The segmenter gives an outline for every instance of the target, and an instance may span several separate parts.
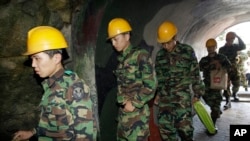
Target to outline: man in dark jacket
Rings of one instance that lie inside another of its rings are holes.
[[[233,96],[235,101],[239,101],[238,96],[237,98],[237,93],[239,89],[240,85],[240,76],[239,71],[237,67],[237,61],[236,59],[238,51],[240,51],[246,49],[246,45],[245,44],[239,36],[237,36],[235,32],[228,32],[226,35],[226,44],[222,47],[219,49],[219,53],[222,54],[224,54],[230,61],[232,65],[231,70],[230,72],[229,70],[229,78],[233,86],[232,87],[232,96]],[[227,90],[225,90],[223,94],[226,98],[226,105],[224,106],[226,109],[231,107],[232,106],[228,104],[231,102],[229,102],[231,94],[230,85],[229,85]],[[234,41],[236,37],[238,40],[238,44],[234,44]]]

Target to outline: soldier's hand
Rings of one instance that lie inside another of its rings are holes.
[[[157,94],[154,100],[154,104],[157,105],[159,104],[159,96]]]
[[[19,131],[15,133],[13,138],[12,141],[20,141],[27,140],[31,137],[33,136],[33,132],[31,131]]]
[[[124,111],[126,112],[130,112],[134,111],[135,107],[133,106],[131,101],[130,100],[126,101],[126,102],[124,106]]]
[[[199,98],[195,97],[192,99],[192,104],[193,104],[197,101],[199,101]]]
[[[238,38],[240,37],[234,32],[235,37]]]

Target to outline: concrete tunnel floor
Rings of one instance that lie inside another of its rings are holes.
[[[240,100],[239,102],[234,102],[232,97],[232,107],[226,110],[225,111],[223,107],[225,104],[225,99],[222,100],[221,107],[222,113],[220,118],[217,121],[216,127],[218,128],[218,133],[212,136],[206,134],[206,129],[205,127],[199,118],[195,113],[193,117],[194,135],[194,140],[197,141],[228,141],[230,140],[230,136],[233,137],[230,134],[230,126],[233,125],[246,125],[250,126],[250,120],[249,122],[250,113],[246,111],[250,108],[250,87],[248,87],[249,91],[244,91],[246,90],[242,87],[241,87],[238,93]],[[151,135],[149,139],[149,141],[161,141],[158,131],[152,130],[152,127],[156,128],[156,127],[152,122],[150,123],[151,127]],[[211,111],[209,107],[209,106],[204,103],[206,109],[209,113]],[[242,137],[238,139],[242,140]],[[236,140],[232,140],[230,141],[234,141]]]

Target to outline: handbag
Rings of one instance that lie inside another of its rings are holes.
[[[213,89],[221,90],[225,90],[227,89],[228,75],[227,70],[220,68],[218,69],[212,70],[210,73],[210,88]]]

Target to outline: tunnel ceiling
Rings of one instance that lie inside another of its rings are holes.
[[[114,17],[123,17],[129,20],[134,30],[133,35],[132,43],[137,44],[143,39],[147,42],[147,44],[156,48],[153,52],[153,57],[159,49],[159,46],[156,41],[156,34],[157,28],[161,22],[165,20],[169,20],[175,23],[178,28],[178,32],[177,39],[182,42],[192,45],[197,53],[198,60],[207,53],[203,46],[208,38],[214,38],[221,34],[224,30],[232,26],[243,22],[250,21],[250,0],[167,0],[159,0],[153,1],[149,0],[139,1],[128,0],[128,1],[113,0],[113,2],[107,7],[102,21],[104,23],[100,26],[98,39],[97,44],[97,52],[96,56],[101,56],[102,53],[112,49],[109,47],[103,48],[103,46],[107,46],[107,44],[102,44],[103,40],[107,37],[106,30],[108,21]],[[106,59],[102,58],[96,58],[96,64],[103,64]],[[100,54],[97,54],[99,50]]]
[[[212,1],[206,0],[206,1],[200,4],[193,8],[193,15],[198,18],[195,21],[193,26],[191,26],[190,33],[194,33],[194,39],[193,39],[186,37],[191,43],[194,43],[196,39],[202,38],[201,37],[201,35],[205,35],[203,39],[203,44],[207,38],[214,37],[218,36],[218,35],[226,29],[236,24],[243,22],[249,21],[250,19],[250,13],[248,9],[250,8],[250,1],[244,0],[220,0],[222,1],[217,0],[214,4],[213,0]],[[195,26],[198,26],[199,30],[199,32],[195,32],[197,27]],[[184,36],[188,36],[188,34],[184,34]]]
[[[149,34],[156,30],[157,26],[164,20],[170,20],[174,22],[178,26],[179,30],[178,39],[183,42],[190,44],[194,47],[197,53],[198,58],[200,58],[206,54],[206,50],[204,50],[204,46],[205,42],[208,38],[215,38],[226,29],[236,24],[248,21],[250,21],[250,0],[187,0],[185,1],[178,2],[174,4],[169,4],[162,7],[156,14],[153,19],[149,22],[145,28],[144,33],[144,37],[149,45],[157,46],[157,43],[155,42],[156,34]]]

